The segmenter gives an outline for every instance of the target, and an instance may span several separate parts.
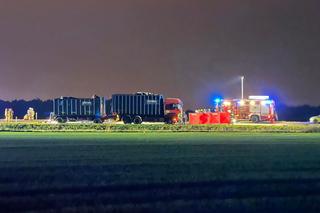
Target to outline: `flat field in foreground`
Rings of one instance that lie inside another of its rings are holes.
[[[222,212],[236,211],[241,212],[276,212],[299,212],[303,211],[320,212],[320,133],[309,134],[301,133],[296,134],[228,133],[79,133],[0,133],[0,207],[2,212],[27,211],[70,211],[139,212],[211,212],[215,210]]]

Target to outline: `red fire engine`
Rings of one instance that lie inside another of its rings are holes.
[[[264,121],[273,122],[277,120],[277,114],[275,108],[275,104],[274,100],[270,100],[268,96],[249,96],[249,99],[227,99],[222,101],[220,107],[222,112],[229,112],[232,118],[236,121],[251,121],[255,123]]]

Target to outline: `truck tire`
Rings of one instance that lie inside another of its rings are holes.
[[[173,124],[173,121],[171,119],[167,118],[166,120],[165,118],[165,124]]]
[[[67,121],[61,117],[57,117],[56,120],[58,123],[65,123]]]
[[[130,116],[128,115],[124,115],[122,121],[123,119],[124,124],[131,124],[132,122],[132,120]]]
[[[313,124],[319,124],[319,121],[316,119],[314,119],[313,122]]]
[[[136,124],[141,124],[143,120],[142,119],[140,116],[135,116],[134,120],[133,118],[133,123]]]
[[[97,118],[93,120],[94,123],[99,124],[103,123],[101,119],[99,118]]]
[[[260,121],[259,116],[255,115],[252,115],[250,120],[254,123],[259,123]]]

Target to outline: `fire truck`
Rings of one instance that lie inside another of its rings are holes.
[[[233,121],[250,121],[255,123],[264,122],[270,122],[272,123],[278,120],[278,119],[275,107],[275,101],[270,99],[269,96],[249,96],[249,99],[226,99],[221,101],[221,104],[219,104],[220,111],[225,112],[229,112]]]

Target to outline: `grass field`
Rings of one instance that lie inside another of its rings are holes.
[[[84,211],[125,212],[214,212],[228,212],[232,211],[243,212],[303,212],[320,212],[320,134],[252,133],[116,133],[10,133],[2,132],[0,136],[0,207],[3,212],[26,211],[64,211],[69,212]]]

